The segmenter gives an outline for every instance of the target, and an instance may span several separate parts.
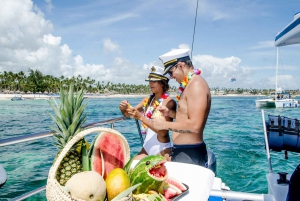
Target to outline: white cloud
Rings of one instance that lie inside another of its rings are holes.
[[[65,61],[72,56],[72,51],[69,47],[69,46],[65,44],[60,47],[61,48],[62,56],[61,54],[62,58],[64,58],[65,60]]]
[[[190,49],[189,45],[187,44],[179,44],[178,48],[179,46],[179,49]]]
[[[297,89],[298,87],[297,82],[297,78],[296,78],[292,75],[278,75],[277,78],[277,88],[288,89]],[[274,89],[276,88],[276,78],[275,76],[269,77],[265,76],[261,81],[259,81],[258,85],[259,85],[263,84],[265,88]],[[288,83],[287,81],[288,79]]]
[[[49,74],[58,77],[62,75],[69,77],[79,72],[82,76],[89,76],[92,74],[94,78],[100,77],[109,72],[102,64],[85,64],[81,55],[74,56],[72,53],[72,49],[66,44],[61,44],[61,37],[52,35],[53,26],[52,23],[44,18],[44,14],[29,0],[2,0],[2,5],[0,8],[0,42],[1,47],[0,56],[0,71],[10,71],[17,72],[22,71],[27,72],[28,68],[35,69],[39,69],[44,74]],[[119,46],[111,41],[105,46],[111,51],[115,51],[119,50]],[[50,5],[52,1],[45,1]]]
[[[119,52],[120,50],[120,48],[118,44],[111,41],[111,39],[104,39],[103,42],[103,47],[105,51],[114,52]]]
[[[46,34],[48,35],[44,35],[43,40],[44,42],[48,44],[57,46],[59,45],[61,41],[61,37],[55,37],[51,34]]]
[[[51,33],[53,29],[53,24],[49,21],[45,20],[43,13],[29,0],[4,0],[0,9],[0,24],[0,43],[2,50],[0,53],[0,71],[6,70],[16,72],[22,71],[27,72],[28,68],[39,69],[44,74],[49,74],[58,77],[62,75],[68,77],[79,74],[83,77],[90,77],[95,80],[131,83],[136,80],[141,84],[145,84],[144,80],[147,75],[148,71],[132,63],[124,58],[118,56],[113,60],[112,64],[106,67],[102,64],[95,64],[85,63],[84,58],[80,55],[74,56],[71,48],[66,44],[61,44],[62,38],[59,36],[55,36]],[[103,39],[103,47],[106,53],[121,53],[121,47],[110,39]],[[111,23],[128,18],[134,15],[119,15],[119,16],[106,21],[106,23]],[[50,4],[52,1],[45,1]]]
[[[231,82],[229,81],[232,76],[235,76],[237,80],[240,87],[244,86],[246,88],[250,83],[255,82],[251,79],[247,79],[253,72],[253,70],[240,66],[241,59],[233,56],[225,58],[218,58],[211,55],[193,55],[193,64],[195,68],[199,68],[202,72],[201,75],[205,78],[208,83],[210,87],[233,87]]]
[[[117,83],[121,82],[125,83],[136,84],[145,84],[145,79],[149,72],[148,69],[145,64],[143,66],[139,66],[125,59],[120,57],[116,57],[113,61],[112,66],[110,67],[113,77],[111,81]]]

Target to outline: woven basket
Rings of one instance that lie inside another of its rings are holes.
[[[80,199],[78,199],[70,196],[62,187],[56,179],[55,176],[57,170],[62,160],[71,148],[75,144],[79,141],[85,136],[92,133],[99,132],[107,132],[114,133],[122,135],[122,134],[117,131],[113,129],[100,127],[97,127],[88,129],[85,130],[80,132],[71,139],[63,149],[54,163],[51,167],[49,171],[46,188],[46,194],[47,200],[52,201],[64,201],[64,200],[68,201],[72,200],[73,201],[83,201]],[[132,199],[131,195],[125,199],[122,199],[122,201],[132,200]]]

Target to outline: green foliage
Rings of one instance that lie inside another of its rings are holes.
[[[73,83],[76,91],[83,89],[88,93],[97,93],[104,94],[102,93],[117,94],[149,94],[150,90],[148,84],[141,85],[118,83],[107,82],[101,81],[96,81],[88,77],[84,78],[80,75],[69,78],[63,76],[57,77],[50,75],[43,75],[41,71],[37,70],[28,69],[28,77],[22,70],[18,73],[9,72],[5,71],[0,73],[0,91],[11,91],[15,92],[18,91],[28,93],[26,92],[39,93],[59,93],[61,87],[65,88]],[[251,89],[233,88],[215,87],[211,87],[210,91],[215,91],[217,92],[224,91],[224,94],[242,94],[244,93],[254,95],[269,95],[270,92],[274,91],[274,89]],[[286,89],[284,90],[292,95],[300,94],[300,90],[298,89],[291,90]],[[170,86],[169,92],[177,92],[177,85],[175,86]]]

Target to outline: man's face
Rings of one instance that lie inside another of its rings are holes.
[[[183,62],[178,62],[177,64],[168,71],[168,75],[169,74],[171,79],[175,79],[178,83],[181,83],[184,77],[183,74],[182,67],[186,64]]]
[[[169,74],[170,78],[172,78],[174,70],[175,71],[176,70],[178,63],[177,64],[170,68],[168,72],[166,73]]]

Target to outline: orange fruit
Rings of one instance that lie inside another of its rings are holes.
[[[110,201],[119,194],[125,190],[130,187],[130,181],[129,177],[123,169],[119,168],[115,168],[110,172],[109,173],[105,181],[106,185],[106,186],[108,201]]]

